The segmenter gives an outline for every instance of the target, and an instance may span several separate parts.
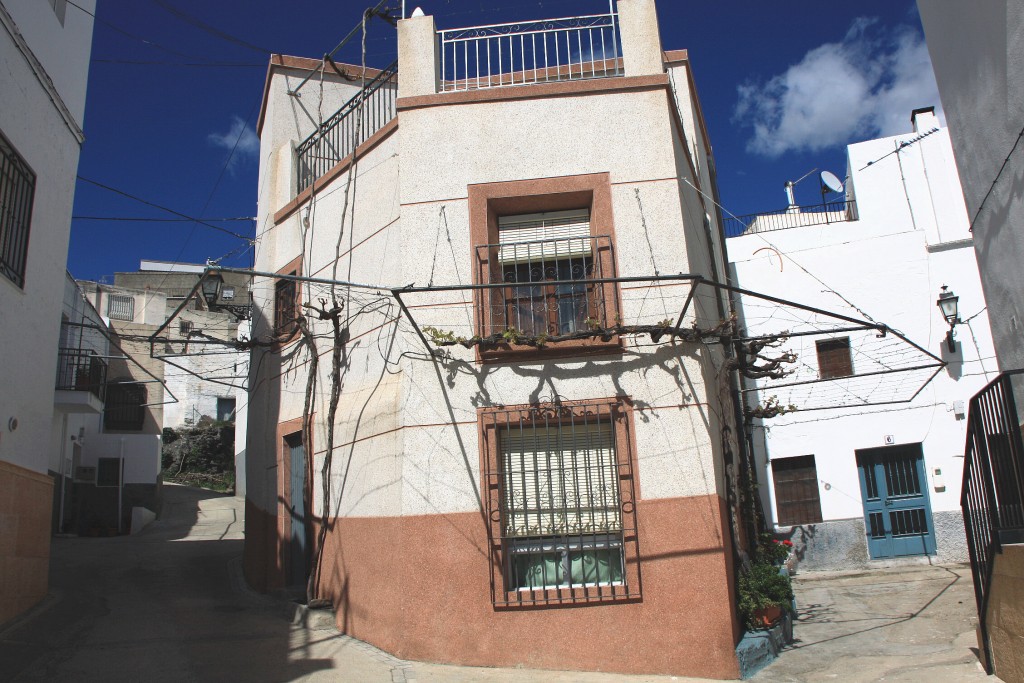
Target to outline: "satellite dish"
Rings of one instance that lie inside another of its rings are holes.
[[[826,170],[821,172],[820,178],[824,193],[826,188],[829,191],[836,193],[841,193],[845,190],[843,184],[836,175]]]

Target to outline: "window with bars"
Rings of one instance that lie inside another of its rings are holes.
[[[134,318],[134,297],[129,295],[122,295],[110,294],[108,297],[107,316],[112,319],[127,321],[132,321]]]
[[[296,320],[298,311],[297,300],[297,281],[281,279],[275,283],[275,298],[274,321],[275,334],[279,336],[291,336],[297,331]],[[288,273],[292,276],[297,273]]]
[[[771,460],[778,524],[782,526],[817,523],[822,521],[818,480],[814,455],[775,459]]]
[[[489,503],[492,509],[492,551],[501,575],[493,577],[494,601],[498,606],[552,604],[639,597],[639,574],[635,567],[630,571],[629,560],[636,557],[635,521],[632,491],[632,470],[628,453],[622,451],[625,416],[616,404],[577,404],[485,412],[485,432],[489,447],[488,461]]]
[[[120,431],[138,431],[142,429],[145,421],[145,407],[147,392],[145,385],[135,383],[114,383],[107,386],[106,399],[104,410],[104,429]]]
[[[0,272],[20,288],[24,289],[28,246],[36,177],[25,161],[15,150],[6,137],[0,134]]]
[[[179,320],[179,335],[186,337],[192,333],[194,329],[194,325],[193,321],[183,320]]]
[[[819,367],[819,375],[821,379],[829,379],[847,377],[854,374],[852,361],[852,357],[849,337],[816,341],[816,349]]]
[[[530,336],[567,334],[586,329],[588,319],[598,320],[599,289],[583,281],[594,278],[594,244],[591,235],[589,209],[574,210],[499,217],[498,222],[498,239],[497,258],[502,281],[512,285],[500,294],[498,318],[506,328],[510,327]]]

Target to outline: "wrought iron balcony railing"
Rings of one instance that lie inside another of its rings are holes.
[[[724,218],[724,226],[726,237],[735,237],[743,235],[809,226],[854,221],[859,218],[854,200],[844,200],[815,205],[797,206],[763,213],[740,216],[732,216]]]
[[[1016,401],[1024,395],[1024,370],[1014,370],[1002,374],[971,399],[968,419],[961,501],[979,616],[979,624],[986,656],[982,658],[991,673],[991,660],[986,615],[992,576],[994,556],[1000,552],[1003,544],[1024,542],[1024,442],[1022,438],[1022,417]]]
[[[477,330],[480,337],[507,334],[529,337],[557,337],[615,325],[618,312],[614,286],[596,281],[614,277],[611,239],[607,236],[585,236],[483,245],[476,246],[481,283],[506,283],[507,287],[494,288],[481,292]]]
[[[104,400],[107,369],[106,362],[90,350],[61,348],[58,352],[58,365],[55,389],[59,390],[88,391],[101,400]]]
[[[440,90],[444,91],[467,90],[558,81],[623,76],[618,28],[618,16],[611,4],[609,13],[605,14],[473,27],[438,31],[441,56]]]
[[[394,118],[396,113],[397,85],[397,61],[383,70],[297,147],[298,163],[298,193],[302,192],[337,164],[348,157],[355,149]]]

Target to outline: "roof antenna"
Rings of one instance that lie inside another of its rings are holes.
[[[793,188],[800,182],[819,169],[814,168],[795,181],[786,181],[785,186],[785,191],[788,205],[787,209],[791,210],[796,208],[796,203],[794,197]]]

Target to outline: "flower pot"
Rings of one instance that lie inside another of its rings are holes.
[[[782,608],[776,605],[767,607],[756,610],[753,615],[754,620],[757,626],[761,628],[769,628],[781,619],[783,613]]]

